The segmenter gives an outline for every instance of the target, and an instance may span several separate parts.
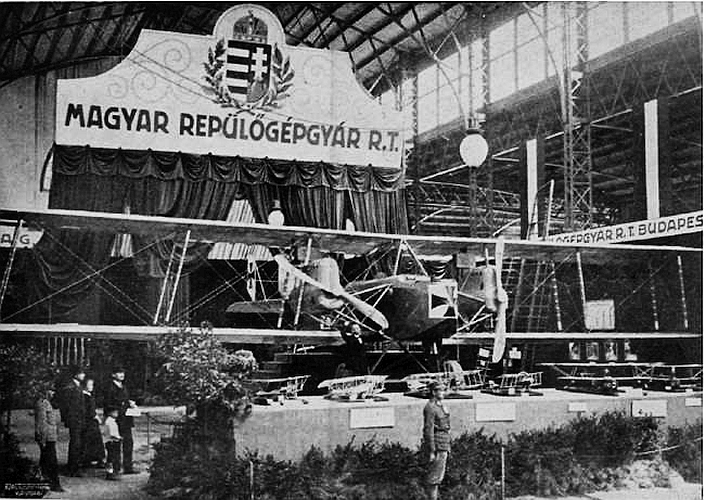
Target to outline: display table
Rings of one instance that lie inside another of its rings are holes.
[[[298,459],[314,445],[326,451],[351,442],[361,444],[371,439],[398,443],[414,449],[421,443],[424,400],[407,397],[399,393],[383,394],[389,401],[341,402],[331,401],[317,396],[285,401],[284,405],[256,406],[251,417],[244,422],[234,422],[234,431],[237,453],[257,450],[261,456],[271,454],[277,459]],[[566,392],[553,389],[541,389],[542,396],[503,397],[472,391],[473,399],[450,399],[445,402],[451,413],[452,437],[481,429],[502,438],[511,433],[563,424],[579,415],[619,410],[635,415],[653,415],[669,427],[702,420],[702,393],[680,393],[632,391],[615,396],[607,396]]]

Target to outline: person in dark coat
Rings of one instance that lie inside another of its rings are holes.
[[[427,454],[428,464],[426,481],[428,489],[428,499],[433,500],[438,500],[439,487],[445,475],[447,461],[450,450],[450,413],[443,404],[446,388],[442,382],[433,381],[428,385],[431,397],[424,409],[423,444]]]
[[[85,407],[83,399],[83,392],[82,383],[85,378],[85,373],[83,369],[79,368],[74,368],[71,374],[73,379],[63,388],[62,393],[60,410],[63,423],[69,430],[69,444],[67,466],[69,476],[81,476],[80,470],[81,458],[83,447],[82,441],[85,424]]]
[[[83,395],[85,410],[85,424],[83,438],[83,453],[82,457],[84,465],[88,466],[95,462],[98,467],[103,467],[103,463],[105,456],[105,450],[103,444],[100,427],[100,419],[96,413],[96,401],[94,395],[94,380],[90,378],[86,378],[83,385]]]
[[[56,451],[57,431],[57,420],[55,411],[52,404],[55,391],[51,389],[46,392],[45,396],[38,399],[36,403],[34,411],[35,421],[35,440],[40,448],[40,459],[39,464],[43,476],[49,480],[51,490],[57,492],[63,492],[64,490],[60,484]]]
[[[104,414],[107,414],[109,408],[117,408],[118,412],[117,423],[121,438],[122,452],[122,466],[124,474],[133,474],[137,472],[133,466],[133,438],[132,434],[133,422],[133,417],[125,415],[127,410],[135,407],[135,402],[129,399],[129,394],[125,385],[125,371],[122,367],[118,367],[113,370],[112,379],[104,394]]]

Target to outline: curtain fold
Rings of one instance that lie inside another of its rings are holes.
[[[373,191],[393,192],[403,188],[404,177],[401,169],[332,164],[323,162],[297,162],[283,160],[186,154],[178,152],[169,152],[122,150],[112,150],[82,146],[56,146],[54,154],[54,173],[71,176],[84,175],[118,176],[128,178],[140,178],[151,177],[164,180],[187,179],[193,181],[210,180],[227,183],[236,182],[251,185],[265,184],[311,188],[325,186],[335,190],[355,191],[362,193]]]

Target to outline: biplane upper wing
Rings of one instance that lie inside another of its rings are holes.
[[[80,229],[116,233],[141,234],[164,237],[175,234],[185,234],[188,230],[193,240],[255,244],[277,247],[289,246],[294,244],[305,245],[309,240],[320,249],[326,251],[362,255],[384,245],[405,243],[419,255],[452,255],[464,252],[480,255],[486,250],[493,251],[499,240],[487,238],[452,237],[373,233],[291,226],[274,227],[266,224],[219,221],[69,210],[24,210],[0,209],[0,222],[6,223],[21,220],[30,228]],[[687,247],[598,243],[565,243],[529,240],[505,240],[504,257],[521,257],[537,260],[562,260],[580,251],[584,261],[601,263],[622,258],[643,258],[650,253],[661,255],[671,252],[702,254],[702,249]]]

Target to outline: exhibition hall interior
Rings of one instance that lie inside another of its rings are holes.
[[[13,466],[1,481],[8,496],[15,484],[47,484],[50,498],[86,498],[113,479],[118,499],[128,488],[178,498],[400,498],[395,478],[380,486],[358,470],[382,469],[389,446],[401,447],[385,474],[409,482],[409,498],[508,498],[525,494],[568,494],[608,488],[587,471],[586,457],[605,456],[599,467],[623,467],[611,487],[622,488],[634,463],[654,465],[656,456],[690,483],[701,483],[701,451],[703,332],[703,105],[703,8],[701,2],[481,2],[4,2],[0,4],[0,318],[0,434]],[[425,454],[428,407],[438,404],[451,423],[449,469],[427,484],[412,457],[405,472],[395,473],[399,456]],[[89,459],[89,430],[71,428],[73,381],[85,394],[99,459]],[[31,427],[54,408],[60,417],[51,452]],[[562,459],[541,447],[549,425],[573,446]],[[314,449],[327,464],[318,494],[305,489]],[[233,497],[205,479],[207,470],[226,467]],[[300,468],[283,483],[266,457]],[[625,450],[607,435],[619,428],[637,435]],[[552,468],[567,457],[575,464],[573,480]],[[485,461],[464,462],[479,447],[489,447]],[[48,470],[58,459],[62,480]],[[185,485],[183,477],[202,477],[202,483]],[[522,469],[530,449],[533,471]]]

